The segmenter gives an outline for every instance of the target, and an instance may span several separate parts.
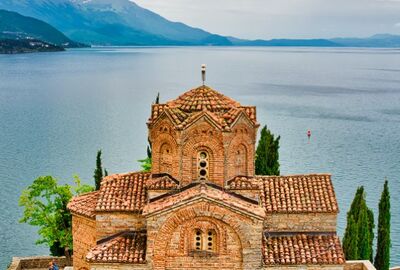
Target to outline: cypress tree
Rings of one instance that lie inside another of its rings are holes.
[[[343,245],[345,254],[347,259],[359,259],[372,260],[373,254],[373,240],[374,236],[373,232],[374,226],[374,218],[372,210],[367,207],[365,199],[365,195],[364,186],[358,187],[350,208],[347,214],[347,225],[344,237],[343,238]],[[357,233],[350,229],[351,225],[350,219],[352,219],[357,226]],[[354,242],[358,243],[355,245],[349,245]],[[354,246],[357,250],[357,252],[353,250]],[[353,257],[355,253],[358,257]]]
[[[275,139],[274,135],[271,132],[265,125],[262,129],[256,152],[255,169],[255,173],[258,175],[280,175],[279,152],[279,145],[280,135]]]
[[[346,260],[356,260],[359,258],[358,255],[358,228],[357,224],[352,215],[351,214],[348,218],[347,223],[348,221],[347,225],[344,239],[343,240],[343,248],[345,255]],[[353,237],[348,237],[351,236]]]
[[[369,235],[370,239],[369,243],[370,249],[370,255],[369,259],[372,263],[373,261],[373,250],[374,232],[375,225],[374,222],[374,215],[373,211],[369,208],[367,208],[368,217],[369,223]]]
[[[370,227],[368,214],[368,210],[364,199],[361,202],[358,220],[357,222],[358,232],[358,252],[359,258],[357,259],[365,260],[369,260],[371,256],[371,254],[372,246],[370,245],[371,241],[370,234],[369,235]]]
[[[390,248],[391,244],[390,233],[390,221],[391,217],[390,208],[390,196],[389,191],[388,182],[386,179],[384,187],[379,204],[378,226],[378,230],[377,235],[378,235],[377,246],[377,250],[374,263],[375,267],[379,270],[388,270],[390,262]]]
[[[101,150],[98,150],[96,160],[96,168],[94,171],[95,189],[98,190],[100,189],[100,184],[103,177],[102,161],[101,158]]]

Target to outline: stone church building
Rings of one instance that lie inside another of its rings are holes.
[[[315,174],[280,176],[255,176],[254,160],[258,125],[255,106],[245,106],[207,86],[203,85],[187,92],[175,99],[164,104],[152,104],[151,115],[147,123],[149,138],[152,145],[152,172],[133,172],[106,176],[102,181],[100,190],[73,198],[68,206],[73,216],[73,243],[74,249],[73,262],[75,270],[94,269],[136,269],[145,270],[207,269],[232,270],[277,269],[343,269],[345,262],[343,253],[336,229],[338,206],[330,174]]]

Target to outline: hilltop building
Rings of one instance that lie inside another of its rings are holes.
[[[73,215],[74,270],[93,269],[149,269],[217,269],[221,270],[244,269],[248,270],[261,269],[344,269],[345,260],[336,230],[338,206],[330,174],[316,174],[281,176],[257,176],[254,172],[254,162],[256,138],[258,126],[255,106],[245,106],[204,85],[187,92],[175,99],[164,104],[153,104],[150,118],[147,123],[152,150],[152,173],[136,172],[111,175],[103,178],[100,190],[73,198],[68,206]]]

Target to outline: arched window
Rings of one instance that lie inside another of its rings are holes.
[[[165,143],[161,146],[160,151],[160,173],[171,173],[172,165],[172,150],[169,144],[167,143]]]
[[[194,235],[194,250],[199,251],[205,251],[214,252],[216,249],[216,234],[214,230],[208,230],[205,232],[199,229],[196,229]]]
[[[239,145],[235,151],[235,171],[236,175],[247,175],[247,152],[246,147],[242,144],[240,145]]]
[[[197,176],[199,180],[208,180],[209,174],[209,156],[208,152],[204,151],[200,151],[198,154],[197,161],[197,168],[198,174]]]

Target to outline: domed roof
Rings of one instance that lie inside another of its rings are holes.
[[[166,103],[171,108],[178,108],[185,112],[193,112],[207,110],[212,112],[216,112],[227,111],[233,108],[236,108],[242,106],[238,102],[226,96],[207,86],[204,85],[188,91],[183,94],[176,99]]]
[[[152,104],[152,112],[148,122],[149,125],[155,122],[163,113],[167,113],[170,117],[175,126],[179,129],[183,129],[191,123],[206,113],[221,129],[228,130],[241,113],[243,113],[247,115],[254,125],[258,125],[256,118],[256,108],[253,106],[243,106],[238,102],[230,98],[207,86],[204,85],[187,91],[176,99],[163,104]]]

